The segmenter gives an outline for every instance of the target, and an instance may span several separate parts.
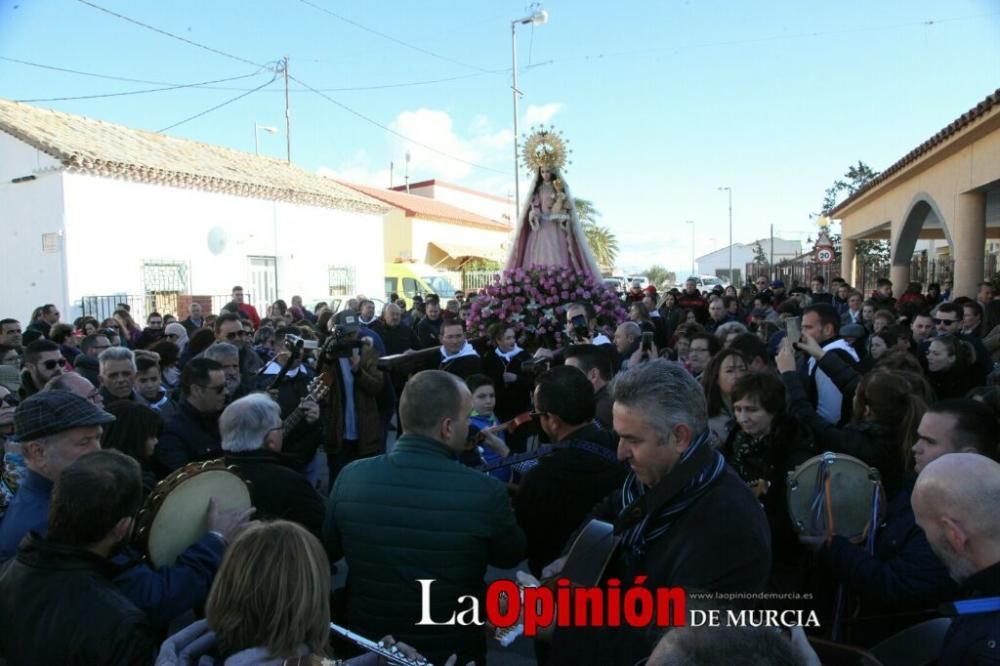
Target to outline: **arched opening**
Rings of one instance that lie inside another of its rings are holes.
[[[941,279],[942,272],[949,275],[952,273],[950,258],[943,261],[938,247],[943,240],[953,250],[950,232],[942,214],[934,199],[924,191],[915,195],[903,220],[902,226],[893,243],[891,254],[891,263],[894,268],[907,267],[910,278],[920,282],[932,281]],[[913,257],[917,244],[921,239],[930,242],[930,249],[921,253],[920,257]],[[950,251],[945,254],[949,257],[954,253]]]

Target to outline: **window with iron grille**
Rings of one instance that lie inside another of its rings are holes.
[[[328,266],[328,280],[329,296],[349,296],[354,295],[356,290],[355,283],[355,268],[352,266]]]

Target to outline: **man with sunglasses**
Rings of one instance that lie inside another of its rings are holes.
[[[986,378],[992,369],[992,359],[979,337],[972,335],[966,335],[961,332],[964,313],[962,305],[947,301],[939,306],[933,316],[933,321],[937,336],[951,334],[969,343],[975,349],[976,357],[976,363],[970,370],[976,373],[975,385],[982,385],[986,384]],[[931,338],[920,345],[919,356],[921,363],[925,366],[927,351],[933,338]]]
[[[226,398],[226,386],[224,368],[219,362],[205,358],[194,358],[186,364],[181,375],[182,400],[175,415],[168,419],[153,454],[158,475],[163,476],[191,462],[219,457],[222,450],[218,424],[219,416],[225,406]]]
[[[263,367],[263,363],[250,344],[252,337],[244,327],[243,319],[239,315],[232,313],[224,313],[217,318],[214,325],[217,342],[224,342],[235,346],[239,351],[240,370],[243,386],[250,386],[258,371]]]
[[[50,340],[42,339],[33,342],[25,348],[23,359],[21,396],[22,400],[40,391],[50,379],[67,371],[67,362],[62,355],[58,345]]]

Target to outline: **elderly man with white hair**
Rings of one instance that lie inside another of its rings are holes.
[[[222,413],[219,424],[226,464],[237,466],[242,476],[249,481],[252,503],[256,510],[255,519],[285,519],[298,523],[320,538],[325,510],[321,497],[303,475],[297,470],[293,461],[282,454],[283,433],[280,406],[264,393],[256,393],[234,401]]]
[[[984,456],[973,453],[948,453],[927,464],[919,475],[912,497],[912,506],[917,523],[924,531],[931,547],[947,567],[952,577],[961,584],[969,600],[950,604],[954,619],[945,638],[939,661],[940,665],[994,663],[1000,662],[1000,511],[1000,464]]]

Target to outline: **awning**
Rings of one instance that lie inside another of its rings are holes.
[[[467,245],[444,242],[431,242],[428,246],[431,261],[427,262],[435,267],[449,261],[457,263],[458,267],[475,259],[486,259],[501,262],[505,259],[503,249],[497,246],[487,245]]]

